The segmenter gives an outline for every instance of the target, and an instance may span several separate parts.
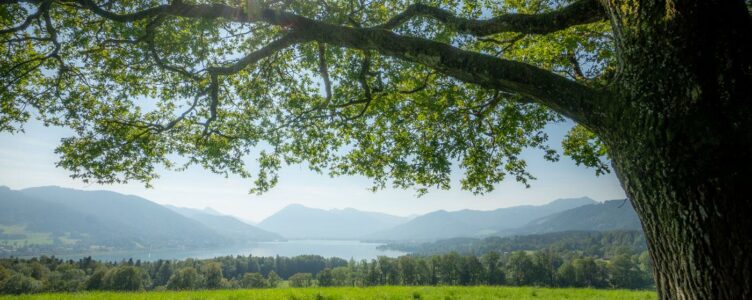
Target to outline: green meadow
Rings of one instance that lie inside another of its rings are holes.
[[[657,298],[654,291],[614,290],[570,288],[501,287],[480,286],[470,287],[433,287],[382,286],[361,288],[347,287],[315,288],[287,288],[265,289],[225,290],[132,292],[98,292],[41,294],[14,296],[0,296],[0,299],[28,299],[43,300],[88,299],[94,300],[105,299],[120,299],[124,300],[139,299],[250,299],[288,300],[321,299],[459,299],[590,299],[651,300]]]

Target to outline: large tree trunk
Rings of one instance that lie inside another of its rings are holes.
[[[752,84],[750,18],[743,1],[722,0],[670,1],[613,0],[604,3],[609,10],[614,29],[621,66],[617,79],[620,84],[618,93],[625,102],[612,112],[615,122],[602,134],[612,156],[616,173],[641,219],[655,267],[654,273],[660,299],[752,299],[752,176]]]

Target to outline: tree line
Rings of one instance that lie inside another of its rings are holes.
[[[508,285],[513,286],[530,285],[554,287],[580,287],[640,289],[654,287],[650,273],[651,263],[647,253],[623,253],[607,258],[588,256],[575,252],[560,252],[546,250],[533,252],[519,251],[503,253],[493,252],[480,256],[453,253],[421,257],[417,256],[385,257],[358,261],[309,255],[290,257],[227,256],[212,259],[160,260],[152,262],[133,261],[109,262],[97,261],[87,257],[75,261],[43,256],[29,259],[11,258],[0,259],[0,293],[11,294],[46,292],[74,292],[88,290],[106,290],[123,291],[220,289],[324,286],[429,285]]]
[[[492,252],[501,252],[549,250],[562,253],[576,251],[586,256],[605,257],[611,257],[623,253],[639,253],[647,250],[647,245],[644,234],[640,231],[624,230],[614,230],[612,231],[568,231],[538,234],[522,235],[503,237],[493,236],[481,239],[473,238],[454,238],[425,243],[416,243],[404,242],[390,243],[378,247],[382,249],[388,249],[397,250],[419,255],[434,255],[443,253],[456,252],[467,255],[473,254],[480,255]]]

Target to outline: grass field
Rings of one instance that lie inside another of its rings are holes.
[[[171,292],[146,292],[134,293],[112,292],[93,292],[70,294],[47,294],[12,296],[0,296],[0,299],[48,299],[52,300],[77,299],[120,299],[124,300],[137,299],[231,299],[235,300],[248,299],[292,300],[315,299],[445,299],[617,299],[631,300],[635,299],[657,299],[654,291],[607,290],[556,288],[514,287],[409,287],[387,286],[386,287],[350,288],[335,287],[331,288],[287,288],[244,290],[226,290]]]

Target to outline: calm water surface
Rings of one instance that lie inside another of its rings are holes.
[[[326,257],[338,257],[346,259],[352,258],[356,260],[371,259],[381,256],[395,257],[406,254],[405,252],[390,250],[381,250],[376,248],[383,244],[355,241],[313,240],[292,240],[281,242],[263,242],[251,245],[231,246],[213,249],[187,250],[181,250],[127,251],[57,256],[66,259],[76,259],[90,255],[94,259],[108,261],[119,261],[131,258],[135,260],[150,261],[162,259],[181,259],[192,258],[203,259],[231,255],[275,256],[320,255]]]

